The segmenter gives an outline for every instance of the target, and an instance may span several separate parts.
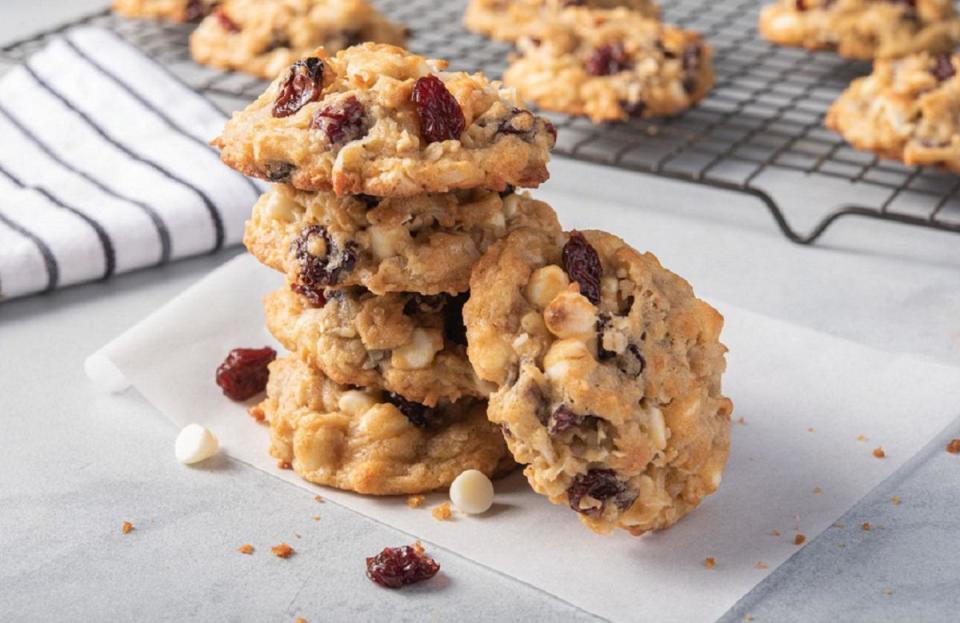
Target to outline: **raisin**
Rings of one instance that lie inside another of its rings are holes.
[[[324,64],[318,57],[310,57],[303,60],[298,61],[292,65],[286,78],[281,86],[273,107],[273,117],[286,117],[295,113],[308,103],[319,99],[323,85]]]
[[[580,513],[590,516],[595,516],[600,514],[604,502],[612,498],[620,505],[620,499],[626,492],[625,484],[618,479],[613,469],[593,469],[584,474],[577,475],[567,491],[568,500],[572,509]],[[601,503],[600,507],[580,508],[580,502],[584,497],[589,497]]]
[[[585,417],[575,413],[567,406],[561,404],[553,413],[550,417],[547,429],[550,435],[555,435],[580,425],[584,423]]]
[[[498,127],[497,131],[497,135],[506,134],[518,136],[525,141],[529,142],[534,138],[536,131],[536,118],[531,112],[516,108],[511,111],[511,116],[503,120]]]
[[[580,287],[581,294],[596,306],[600,304],[600,280],[603,270],[598,254],[581,233],[573,230],[562,251],[562,261],[564,269],[572,280],[576,281]]]
[[[268,162],[265,166],[265,176],[270,181],[278,183],[284,183],[289,182],[291,174],[295,168],[293,164],[286,162]]]
[[[637,346],[633,344],[629,344],[623,354],[619,356],[617,365],[619,370],[626,375],[633,377],[640,377],[646,366],[645,360]]]
[[[410,401],[395,393],[388,391],[385,395],[386,402],[392,404],[415,426],[419,428],[424,429],[428,427],[430,423],[430,419],[433,414],[433,409],[422,404]]]
[[[268,379],[268,365],[275,360],[277,353],[271,348],[265,347],[260,349],[238,348],[231,351],[217,369],[215,378],[217,384],[228,398],[237,401],[244,401],[262,392],[266,387]]]
[[[689,94],[694,92],[698,85],[698,76],[701,66],[702,61],[703,47],[701,43],[695,42],[684,47],[682,55],[682,65],[685,75],[683,82],[684,90]]]
[[[606,76],[618,73],[630,68],[630,60],[625,49],[621,43],[609,43],[596,47],[584,65],[588,74],[595,76]]]
[[[326,296],[323,290],[318,288],[306,286],[299,283],[293,283],[291,286],[291,290],[302,296],[314,307],[321,308],[326,304],[327,300]]]
[[[352,270],[356,262],[356,245],[350,241],[341,249],[335,243],[324,226],[314,225],[304,229],[298,237],[292,242],[292,250],[300,266],[300,283],[307,288],[317,290],[324,286],[331,286],[337,283],[342,273]],[[322,254],[314,256],[310,252],[312,247],[319,246],[315,241],[319,238],[323,243]]]
[[[435,76],[431,75],[419,78],[415,84],[412,94],[412,99],[420,120],[420,132],[423,139],[428,143],[438,142],[448,140],[458,140],[465,128],[465,119],[461,108],[458,102],[448,90],[442,80]]]
[[[952,58],[950,54],[942,54],[937,56],[934,62],[934,66],[931,72],[937,80],[942,82],[947,80],[956,75],[956,70],[952,62]]]
[[[349,142],[360,138],[366,134],[364,119],[364,106],[352,95],[345,99],[325,106],[313,115],[309,128],[323,131],[330,143],[335,144]]]
[[[223,8],[218,6],[213,13],[222,29],[230,33],[237,33],[241,30],[240,26],[227,15]]]
[[[403,546],[395,548],[388,547],[375,556],[366,558],[367,576],[373,581],[381,586],[394,589],[429,579],[436,575],[440,568],[439,564],[424,553],[422,547],[418,546]]]
[[[642,100],[638,100],[634,102],[626,101],[621,101],[621,107],[628,116],[634,117],[638,117],[642,116],[646,108],[646,103]]]

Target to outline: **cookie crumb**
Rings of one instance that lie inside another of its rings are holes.
[[[412,509],[421,508],[425,501],[425,497],[421,495],[411,495],[406,498],[406,506]]]
[[[871,530],[871,524],[868,522],[864,522],[861,526],[862,530],[867,532]]]
[[[706,557],[703,563],[704,565],[707,569],[714,569],[716,565],[716,561],[714,557]]]
[[[841,529],[845,528],[845,524],[842,522],[838,522],[840,521],[836,522],[832,525],[833,528],[837,528]]]
[[[883,594],[887,596],[889,596],[893,594],[893,589],[889,587],[885,587],[883,590]]]
[[[946,445],[946,451],[952,454],[960,454],[960,439],[953,439]]]
[[[895,495],[891,497],[891,501],[894,506],[898,506],[901,505],[902,501],[900,497]]]
[[[758,561],[753,567],[759,570],[764,570],[769,568],[769,566],[765,563],[761,561]]]
[[[806,431],[812,433],[816,431],[815,430],[813,427],[809,427]]]
[[[803,544],[806,540],[806,536],[805,535],[801,533],[797,533],[794,539],[794,544],[798,546]]]
[[[868,439],[867,437],[863,435],[859,435],[856,439],[857,441],[862,442],[868,441]]]
[[[320,521],[321,517],[320,515],[315,515],[311,518],[315,521]]]
[[[781,536],[781,532],[779,530],[775,529],[768,533],[772,536],[777,537]]]
[[[744,616],[744,621],[749,622],[753,621],[755,619],[754,618],[752,615],[748,614],[745,615]]]
[[[737,423],[740,425],[746,425],[746,421],[744,416],[743,418],[742,416],[738,418]]]
[[[123,534],[128,534],[132,531],[134,530],[134,525],[128,521],[124,521],[121,526],[121,530]]]
[[[318,495],[317,495],[315,497],[314,495],[314,500],[319,503],[323,503],[324,502],[324,498],[322,496]]]
[[[452,518],[452,513],[451,506],[449,502],[445,502],[432,509],[432,516],[439,521],[446,521]]]
[[[265,411],[258,405],[249,408],[248,413],[256,422],[261,423],[265,423]]]
[[[299,617],[296,619],[295,619],[294,623],[308,623],[306,619]]]
[[[646,132],[648,136],[657,136],[659,133],[659,127],[654,125],[651,125],[646,128]]]
[[[254,551],[254,547],[250,544],[244,544],[237,549],[238,552],[245,555],[252,555]]]
[[[821,495],[823,492],[822,488],[818,486],[816,488],[815,486],[814,493],[816,495]]]
[[[282,460],[277,462],[277,467],[280,469],[284,470],[288,470],[292,469],[292,464],[288,461]]]
[[[875,458],[882,459],[886,457],[885,451],[884,451],[882,447],[878,447],[874,449],[872,453]]]
[[[285,543],[280,544],[272,547],[271,550],[273,554],[280,558],[285,559],[290,557],[295,554],[295,550],[292,547]]]

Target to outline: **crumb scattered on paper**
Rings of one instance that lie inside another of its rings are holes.
[[[863,435],[859,435],[856,439],[858,440],[856,441],[864,442],[868,441],[868,438],[867,437]]]
[[[809,427],[806,431],[812,433],[816,431],[815,430],[813,427]]]
[[[819,495],[821,495],[823,492],[822,488],[818,486],[814,488],[814,494]]]
[[[775,529],[773,529],[769,534],[772,536],[777,537],[781,536],[781,532],[779,530]]]
[[[737,421],[738,424],[741,425],[746,425],[746,421],[744,417],[739,417]]]
[[[128,534],[132,531],[134,530],[134,525],[128,521],[124,521],[121,526],[121,530],[123,534]]]
[[[838,528],[840,529],[845,528],[845,524],[842,522],[838,522],[840,521],[836,522],[831,526],[834,528]]]
[[[286,543],[282,543],[272,547],[271,550],[277,557],[286,559],[290,557],[295,554],[295,550],[291,546]]]
[[[265,413],[263,409],[258,405],[251,407],[248,411],[248,413],[256,422],[261,423],[265,422]]]
[[[410,508],[414,509],[422,507],[425,501],[425,497],[421,495],[412,495],[406,498],[406,505]]]
[[[960,439],[952,439],[946,447],[947,452],[954,454],[960,454]]]
[[[315,521],[320,521],[321,517],[320,515],[315,515],[311,518]]]
[[[871,529],[871,525],[869,522],[865,522],[861,525],[861,529],[864,531],[870,531]]]
[[[797,533],[794,539],[794,544],[798,546],[803,544],[806,540],[806,536],[805,535],[801,533]]]
[[[760,570],[764,570],[769,568],[769,566],[765,563],[761,561],[759,561],[753,566],[757,569]]]
[[[897,506],[901,505],[902,501],[900,496],[893,495],[891,499],[893,505]]]
[[[314,495],[314,500],[319,503],[323,503],[324,502],[324,498],[322,496],[318,495],[317,495],[315,497]]]
[[[277,462],[277,466],[279,469],[288,470],[292,469],[292,466],[290,462],[281,460]]]
[[[876,458],[881,459],[886,457],[885,451],[884,451],[882,447],[878,447],[874,449],[872,454]]]
[[[249,543],[241,546],[237,549],[238,552],[245,555],[252,555],[254,551],[254,547]]]
[[[893,589],[889,587],[885,587],[883,590],[884,595],[889,596],[893,594]]]
[[[307,620],[301,617],[297,617],[299,618],[295,619],[294,623],[308,623]]]
[[[708,569],[714,569],[716,565],[716,561],[714,557],[707,557],[704,561],[704,566]]]
[[[451,506],[449,502],[445,502],[433,508],[432,515],[436,520],[440,521],[444,521],[448,520],[452,517],[452,513]]]

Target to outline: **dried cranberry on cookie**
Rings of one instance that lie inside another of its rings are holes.
[[[723,322],[721,314],[696,297],[687,282],[662,267],[654,256],[637,252],[615,236],[598,231],[573,232],[562,239],[522,228],[489,249],[475,269],[471,281],[471,296],[464,309],[469,357],[479,376],[500,386],[490,399],[488,417],[502,427],[508,446],[535,490],[557,504],[568,504],[593,531],[608,532],[618,527],[636,534],[669,527],[718,488],[728,454],[732,404],[720,391],[726,348],[718,341]]]

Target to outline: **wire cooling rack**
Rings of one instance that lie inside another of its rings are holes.
[[[960,233],[960,177],[934,169],[909,167],[854,150],[822,126],[824,112],[852,79],[868,73],[870,65],[822,53],[772,46],[761,39],[755,28],[758,11],[764,0],[663,0],[665,22],[702,32],[715,50],[716,87],[700,106],[670,119],[596,125],[585,119],[547,113],[560,130],[556,152],[568,157],[752,195],[763,202],[784,234],[795,243],[812,243],[841,217],[860,216]],[[0,49],[0,68],[26,59],[56,33],[78,24],[98,25],[115,31],[170,68],[195,89],[206,94],[225,111],[238,109],[261,93],[265,83],[246,76],[212,70],[192,63],[188,49],[189,25],[130,20],[102,12]],[[378,0],[381,10],[412,29],[411,49],[450,61],[454,69],[481,70],[499,78],[512,48],[462,30],[461,19],[467,0]]]

